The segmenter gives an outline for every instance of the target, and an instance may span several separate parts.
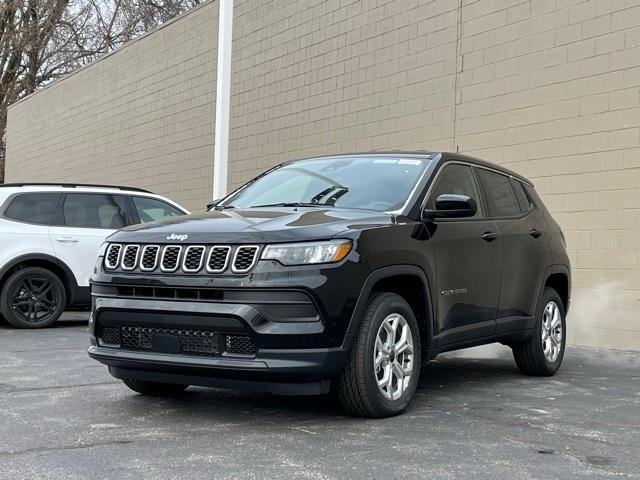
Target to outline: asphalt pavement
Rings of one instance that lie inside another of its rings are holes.
[[[491,346],[439,357],[423,367],[418,394],[406,414],[380,421],[347,417],[330,397],[287,397],[191,387],[182,398],[148,398],[134,393],[109,375],[105,367],[87,358],[86,312],[70,314],[57,328],[28,331],[0,326],[0,479],[104,479],[293,478],[374,478],[387,480],[399,478],[543,478],[640,478],[640,353],[568,347],[562,370],[553,378],[525,377],[518,372],[507,347]]]

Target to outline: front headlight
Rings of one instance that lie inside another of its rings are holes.
[[[300,265],[330,263],[338,262],[345,258],[352,248],[352,241],[341,239],[316,242],[312,242],[268,245],[263,251],[261,259],[266,260],[276,260],[285,265]]]

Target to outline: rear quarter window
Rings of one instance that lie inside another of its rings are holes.
[[[54,214],[60,197],[60,193],[50,192],[41,192],[39,193],[29,193],[19,194],[10,199],[9,203],[4,212],[3,216],[8,219],[39,225],[49,225],[52,223]]]
[[[487,201],[489,213],[493,217],[508,217],[520,215],[522,212],[516,193],[508,176],[481,168],[479,168],[478,173],[482,183]]]

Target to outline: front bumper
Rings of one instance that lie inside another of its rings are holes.
[[[182,384],[233,388],[284,394],[319,394],[328,391],[330,380],[339,375],[346,360],[350,336],[346,334],[339,345],[333,345],[325,327],[327,322],[319,316],[312,321],[296,321],[269,316],[280,308],[292,311],[291,305],[273,303],[279,300],[297,299],[296,306],[305,305],[302,311],[308,311],[308,304],[302,303],[300,291],[273,290],[267,295],[257,295],[258,290],[244,290],[243,295],[264,300],[265,304],[233,303],[234,296],[224,295],[232,301],[180,301],[108,296],[115,291],[94,284],[94,303],[90,323],[90,357],[108,366],[113,377]],[[213,332],[222,339],[228,336],[244,336],[251,339],[256,349],[252,355],[234,355],[223,351],[224,341],[220,339],[220,351],[206,356],[182,353],[179,349],[170,353],[159,351],[147,340],[146,351],[137,351],[124,348],[124,337],[119,341],[123,344],[110,345],[103,340],[105,329],[137,329],[156,332],[179,331]]]
[[[169,383],[231,388],[287,395],[321,394],[328,392],[331,379],[339,375],[346,358],[346,353],[341,349],[269,350],[260,350],[254,359],[212,358],[197,358],[180,355],[172,355],[149,352],[140,352],[120,351],[108,348],[93,346],[88,351],[90,357],[108,366],[111,374],[118,379],[126,378]]]

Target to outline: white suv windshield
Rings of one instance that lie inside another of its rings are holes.
[[[340,157],[304,160],[282,166],[259,178],[225,200],[223,206],[228,207],[245,208],[265,206],[310,205],[330,206],[383,211],[399,210],[405,203],[416,184],[431,161],[428,157],[377,156],[367,157],[357,157]]]

